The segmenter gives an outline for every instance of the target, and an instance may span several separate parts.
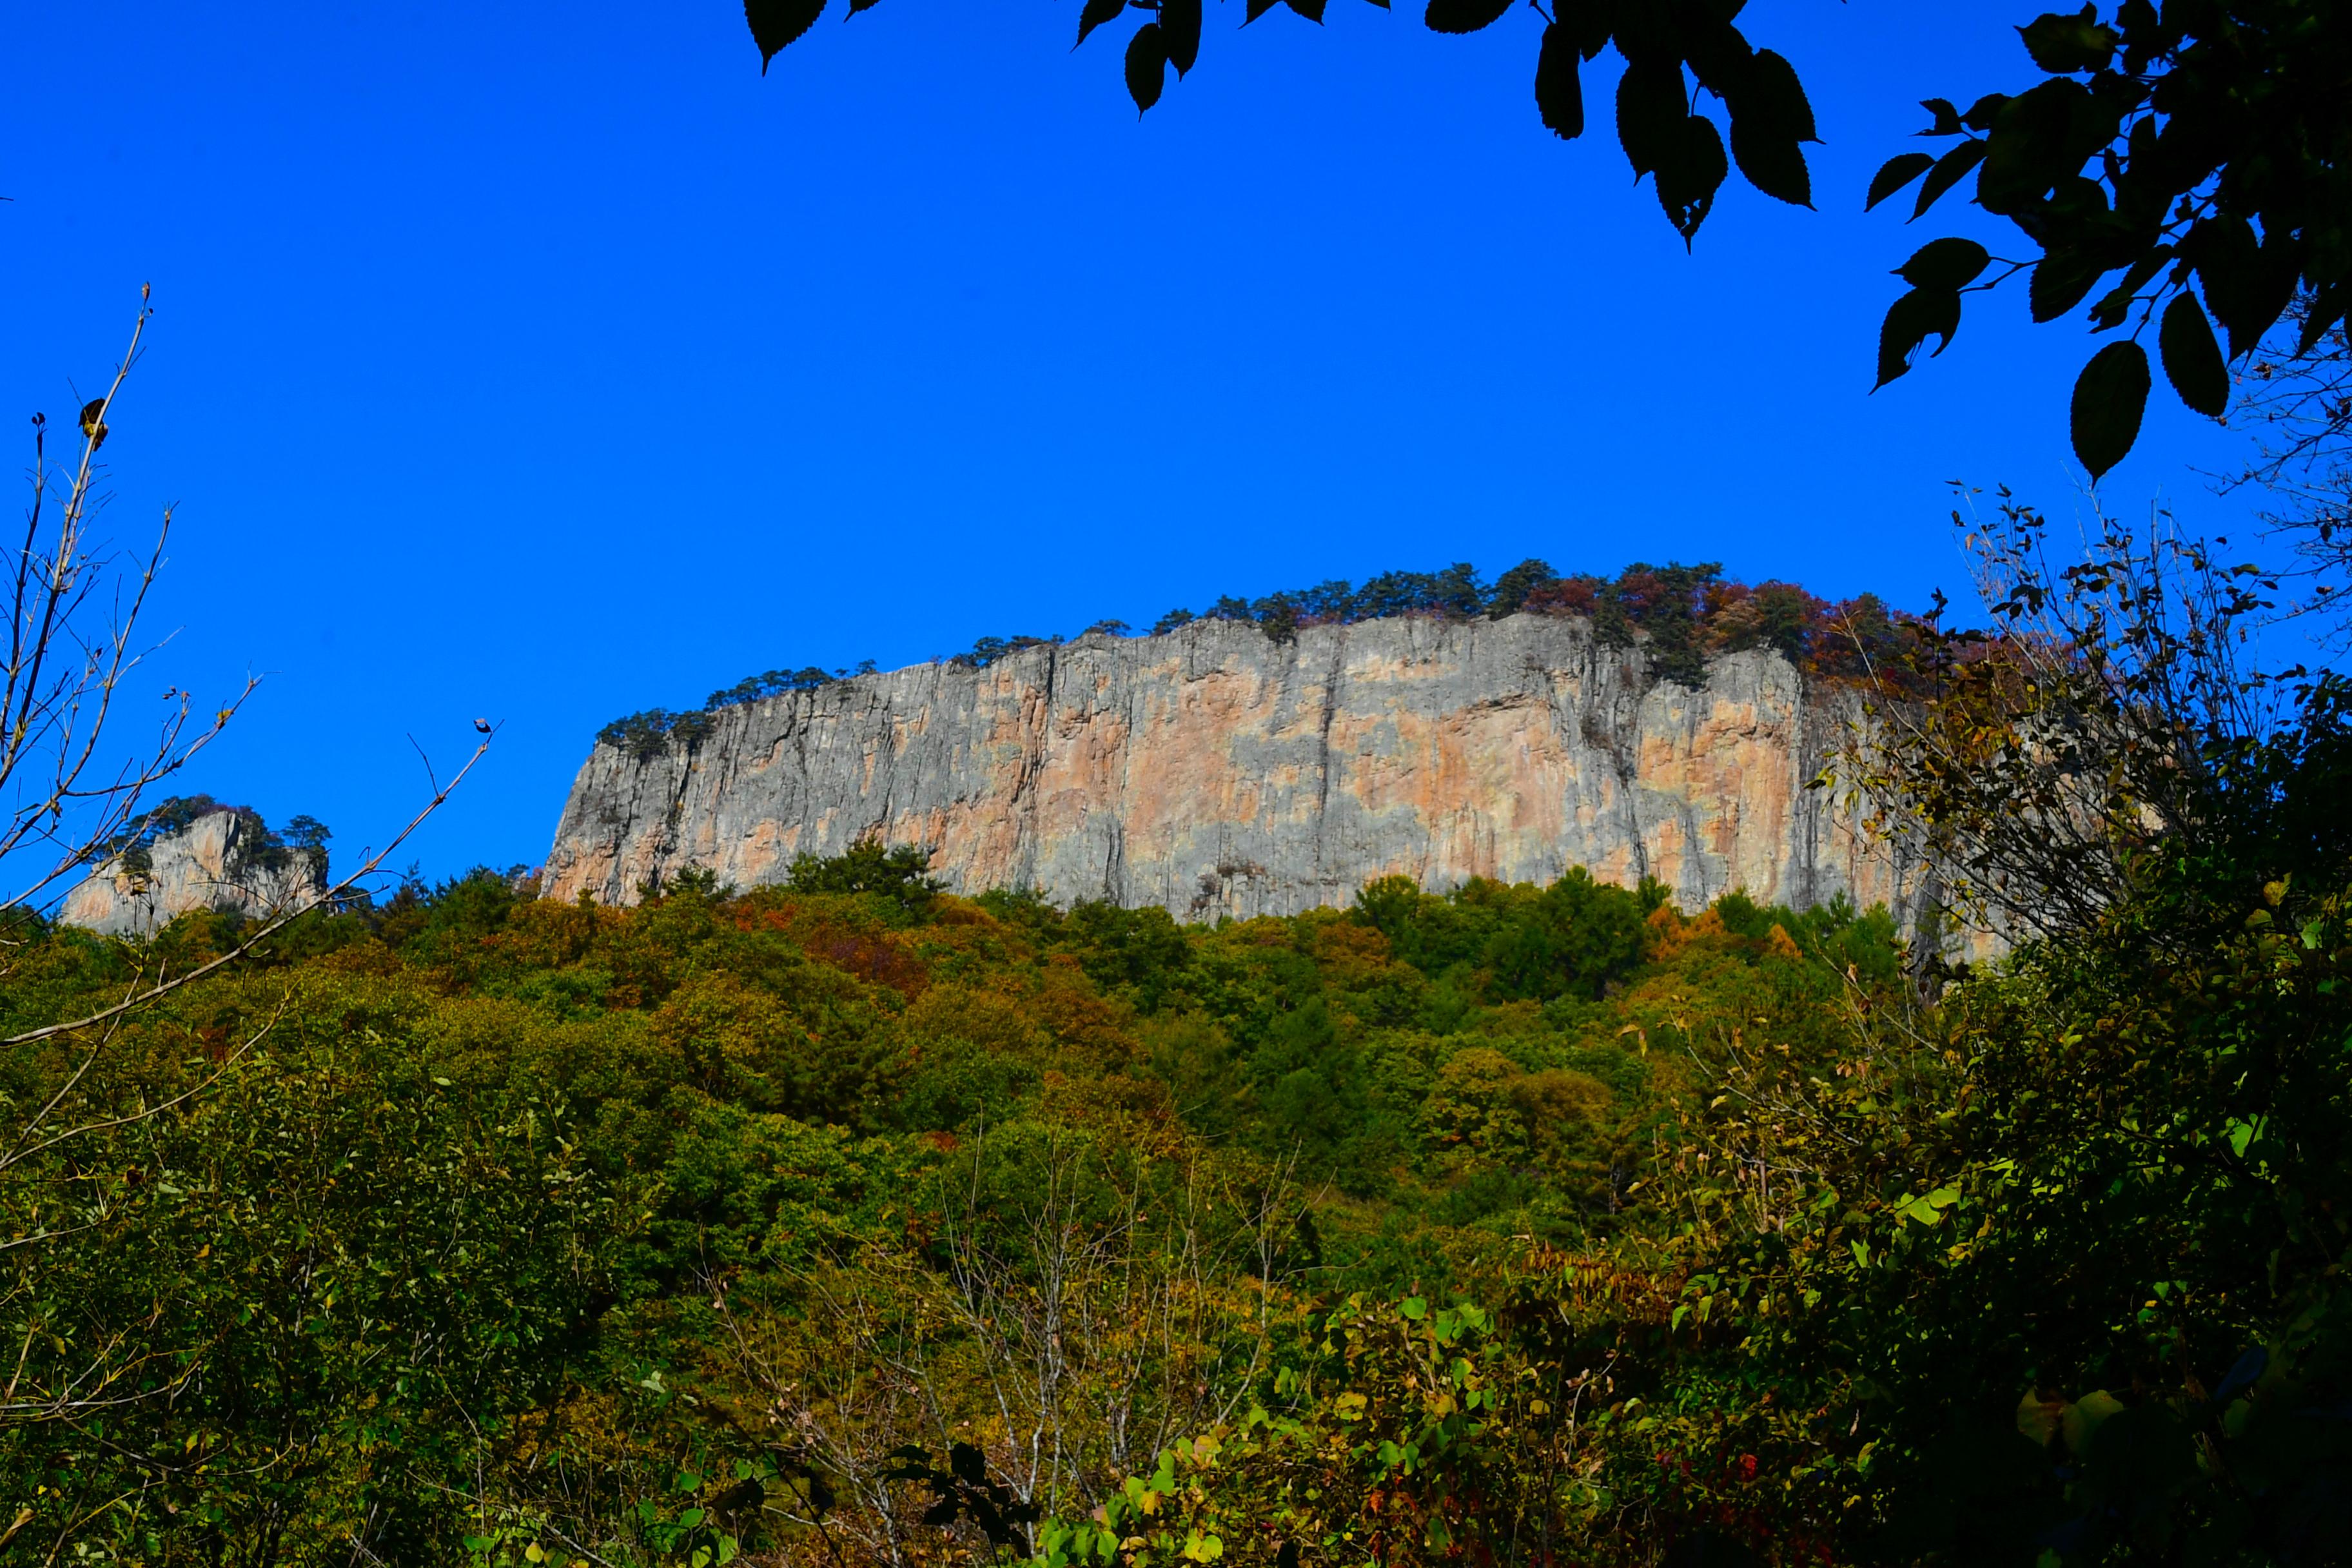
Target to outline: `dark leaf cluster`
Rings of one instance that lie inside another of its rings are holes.
[[[1947,100],[1926,100],[1931,123],[1919,134],[1950,143],[1943,152],[1902,153],[1874,177],[1865,204],[1873,207],[1918,181],[1914,219],[1973,172],[1976,205],[2011,223],[2040,255],[2000,262],[1974,240],[1936,239],[1896,271],[1911,288],[1890,307],[1881,335],[1878,385],[1903,374],[1930,334],[1939,354],[1958,328],[1962,298],[2028,271],[2029,306],[2036,321],[2051,321],[2088,302],[2093,331],[2121,335],[2095,353],[2075,383],[2071,416],[2075,454],[2095,479],[2134,447],[2153,379],[2147,339],[2153,338],[2166,377],[2187,407],[2218,419],[2229,406],[2231,362],[2246,362],[2301,290],[2307,300],[2295,352],[2304,354],[2352,307],[2352,178],[2343,164],[2352,147],[2352,10],[2333,0],[2127,0],[2042,16],[2019,31],[2044,80],[2018,95],[1989,93],[1963,110]]]
[[[1734,165],[1754,188],[1785,202],[1810,207],[1812,191],[1802,146],[1819,141],[1810,102],[1791,64],[1774,50],[1754,47],[1733,23],[1739,5],[1709,3],[1651,4],[1644,0],[1561,0],[1550,14],[1532,8],[1544,24],[1536,46],[1533,94],[1538,119],[1553,134],[1569,141],[1581,136],[1588,123],[1582,69],[1612,46],[1625,62],[1615,100],[1616,132],[1637,180],[1650,175],[1667,218],[1687,242],[1695,237]],[[1181,80],[1197,61],[1203,23],[1202,0],[1085,0],[1077,24],[1076,43],[1132,9],[1145,14],[1124,48],[1121,75],[1140,115],[1160,101],[1171,68]],[[745,15],[764,69],[774,55],[804,35],[824,8],[823,0],[748,0]],[[1427,28],[1442,35],[1464,35],[1491,28],[1513,10],[1511,0],[1431,0],[1423,15]],[[1244,0],[1244,26],[1281,5],[1309,22],[1322,23],[1326,0]],[[1695,109],[1701,93],[1722,109],[1722,123]],[[851,0],[851,15],[877,0]]]

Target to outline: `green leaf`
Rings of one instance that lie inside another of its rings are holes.
[[[2030,55],[2040,68],[2054,75],[2099,70],[2109,62],[2121,40],[2120,35],[2097,21],[2096,5],[2086,4],[2079,14],[2070,16],[2052,12],[2018,29]]]
[[[1124,69],[1126,84],[1141,115],[1158,102],[1163,90],[1168,55],[1165,32],[1157,21],[1145,23],[1131,38],[1125,56]]]
[[[1400,1303],[1400,1313],[1408,1320],[1418,1321],[1427,1316],[1427,1303],[1425,1299],[1416,1296],[1403,1299]]]
[[[1167,56],[1181,79],[1196,62],[1202,26],[1202,0],[1162,0],[1159,19],[1166,37]]]
[[[1907,373],[1914,353],[1930,332],[1939,334],[1940,341],[1933,353],[1940,355],[1957,331],[1962,310],[1956,289],[1913,289],[1895,300],[1882,324],[1878,360],[1878,377],[1874,391]]]
[[[2070,1451],[2079,1458],[2086,1452],[2091,1441],[2102,1425],[2125,1412],[2126,1408],[2115,1396],[2104,1390],[2097,1390],[2064,1407],[2060,1422],[2060,1431]]]
[[[1579,66],[1579,48],[1575,37],[1566,26],[1557,21],[1544,28],[1533,90],[1543,124],[1564,141],[1580,137],[1586,121]]]
[[[2222,354],[2204,312],[2192,294],[2184,290],[2174,298],[2161,318],[2158,339],[2160,353],[2167,377],[2182,402],[2196,412],[2219,419],[2226,411],[2230,381]]]
[[[1465,34],[1482,29],[1497,20],[1511,8],[1516,0],[1429,0],[1424,20],[1431,30],[1450,34]]]
[[[1866,212],[1932,168],[1937,161],[1935,155],[1924,153],[1911,153],[1897,155],[1881,167],[1871,182],[1865,205]]]
[[[823,13],[825,0],[745,0],[745,18],[761,55],[763,76],[774,56],[806,33]]]
[[[1982,245],[1964,238],[1939,238],[1923,247],[1895,272],[1916,288],[1957,289],[1974,280],[1990,262],[1990,255]]]
[[[1980,163],[1986,154],[1988,143],[1980,140],[1969,140],[1959,143],[1937,160],[1922,186],[1915,205],[1912,221],[1922,216],[1937,199]]]
[[[1118,16],[1126,8],[1126,0],[1087,0],[1082,8],[1075,47],[1082,46],[1093,29]]]
[[[2071,422],[2073,443],[2076,456],[2095,480],[2112,468],[2131,449],[2138,433],[2152,377],[2146,353],[2136,341],[2111,342],[2092,358],[2079,376],[2072,397]]]

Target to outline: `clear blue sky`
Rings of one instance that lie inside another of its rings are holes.
[[[1471,559],[1492,574],[1532,553],[1570,570],[1675,558],[1915,605],[1958,578],[1944,481],[2011,485],[2063,516],[2077,509],[2063,410],[2085,333],[2028,324],[2021,289],[1977,303],[1951,353],[1867,396],[1888,268],[1939,232],[2020,245],[1958,204],[1916,226],[1859,209],[1869,173],[1912,142],[1921,96],[1969,97],[2033,79],[2013,30],[2034,3],[1755,0],[1741,23],[1799,66],[1829,144],[1811,150],[1819,213],[1782,207],[1733,180],[1688,257],[1612,142],[1603,75],[1588,138],[1562,145],[1537,124],[1528,89],[1539,18],[1528,9],[1468,39],[1427,33],[1417,10],[1335,0],[1320,29],[1280,9],[1242,32],[1235,0],[1212,6],[1199,68],[1139,124],[1118,80],[1123,24],[1071,53],[1077,0],[888,0],[845,25],[841,4],[763,79],[734,5],[195,6],[100,2],[16,15],[0,136],[0,285],[11,305],[0,408],[61,417],[99,384],[146,280],[157,289],[152,353],[114,421],[112,531],[136,541],[166,500],[182,509],[158,628],[181,628],[153,680],[221,691],[249,668],[268,677],[253,707],[184,787],[329,821],[342,852],[383,836],[425,790],[409,734],[446,763],[464,753],[478,713],[507,726],[485,769],[417,846],[428,875],[542,858],[570,779],[601,722],[782,665],[915,662],[990,634],[1049,633],[1331,577]],[[2138,448],[2104,489],[2128,513],[2161,495],[2207,531],[2240,521],[2195,476],[2238,449],[2159,390]]]

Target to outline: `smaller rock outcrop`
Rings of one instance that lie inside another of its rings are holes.
[[[149,936],[184,913],[207,908],[262,919],[314,900],[326,893],[326,856],[318,843],[290,845],[268,829],[257,812],[206,804],[182,821],[148,819],[155,827],[134,837],[67,896],[58,916],[62,922],[106,934]]]

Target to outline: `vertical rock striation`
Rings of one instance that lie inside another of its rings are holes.
[[[108,934],[148,936],[181,914],[202,909],[218,909],[257,918],[271,916],[324,895],[323,864],[304,852],[262,842],[265,835],[258,819],[236,809],[221,809],[201,815],[181,830],[158,837],[138,863],[113,858],[68,893],[58,912],[60,921]]]
[[[546,865],[546,896],[630,902],[645,881],[699,867],[742,887],[781,880],[796,854],[837,854],[866,835],[923,847],[950,889],[1033,888],[1055,900],[1162,905],[1180,918],[1243,917],[1348,902],[1368,879],[1398,872],[1440,890],[1475,877],[1547,882],[1575,865],[1622,885],[1654,876],[1689,910],[1733,889],[1801,908],[1843,894],[1912,920],[1919,868],[1864,837],[1826,791],[1808,788],[1861,711],[1853,693],[1809,683],[1777,653],[1752,650],[1718,659],[1698,690],[1652,679],[1640,648],[1606,645],[1579,618],[1519,614],[1496,621],[1404,618],[1309,628],[1279,645],[1248,624],[1200,620],[1167,635],[1034,647],[982,668],[932,663],[717,710],[707,736],[642,755],[600,743],[576,776]]]

